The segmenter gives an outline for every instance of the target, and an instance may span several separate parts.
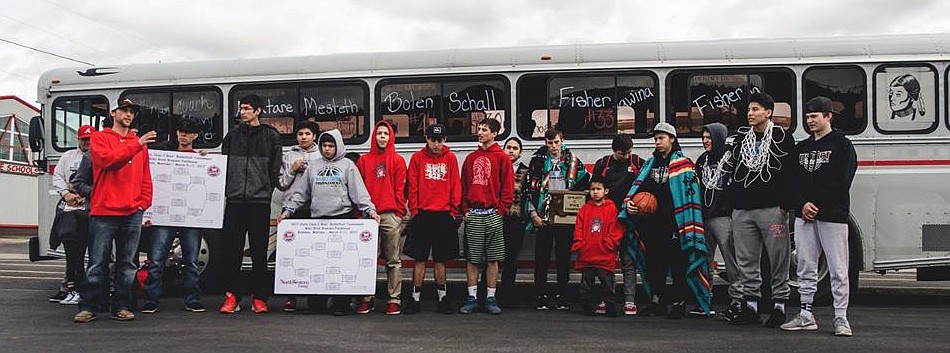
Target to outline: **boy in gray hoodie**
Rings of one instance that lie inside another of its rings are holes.
[[[318,139],[318,144],[322,158],[311,160],[303,173],[305,183],[294,183],[287,191],[290,195],[283,203],[283,210],[277,221],[288,218],[308,202],[310,203],[310,217],[316,219],[342,219],[353,218],[354,210],[359,211],[364,216],[379,222],[380,218],[359,173],[355,164],[345,157],[346,150],[341,133],[336,128],[322,133]],[[338,316],[347,314],[352,310],[346,297],[333,298],[333,314]]]

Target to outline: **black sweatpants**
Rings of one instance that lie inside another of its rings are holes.
[[[228,203],[225,208],[224,225],[224,231],[220,240],[220,244],[224,249],[224,260],[223,283],[225,290],[232,293],[240,298],[243,294],[252,293],[255,297],[266,301],[273,290],[272,283],[268,281],[267,266],[267,249],[270,223],[270,204],[250,204]],[[241,269],[245,242],[246,233],[252,262],[252,271],[249,278],[242,278]]]
[[[684,253],[680,250],[679,239],[673,237],[674,231],[663,226],[665,230],[651,229],[646,227],[640,232],[645,248],[646,276],[653,294],[660,297],[663,303],[673,303],[685,300],[690,293],[686,282],[686,273],[687,259]],[[672,275],[672,287],[667,286],[667,273]]]
[[[505,262],[504,260],[501,276],[501,282],[499,288],[501,298],[505,300],[510,300],[513,295],[517,272],[518,259],[523,243],[525,235],[525,223],[521,217],[505,216],[504,221],[505,253]]]
[[[73,240],[64,240],[63,244],[66,256],[66,274],[65,272],[67,287],[71,290],[76,290],[76,286],[77,286],[84,282],[85,276],[85,272],[84,257],[86,253],[87,245],[85,241]]]
[[[570,277],[570,265],[571,247],[573,240],[572,227],[561,225],[549,225],[539,229],[537,233],[535,251],[535,266],[534,279],[536,290],[538,295],[546,294],[546,286],[548,279],[548,269],[553,249],[556,264],[557,278],[557,286],[554,294],[561,295],[566,294]]]
[[[616,308],[615,277],[614,272],[600,268],[592,267],[585,267],[581,269],[582,276],[579,291],[581,301],[584,307],[585,311],[593,311],[602,300],[606,305],[608,312],[614,312]],[[601,285],[599,291],[594,280],[599,280]]]

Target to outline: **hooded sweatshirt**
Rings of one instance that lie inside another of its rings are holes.
[[[703,197],[703,217],[708,218],[730,216],[732,212],[732,207],[725,192],[726,184],[729,180],[729,176],[720,174],[719,180],[713,180],[720,162],[727,149],[726,144],[727,130],[726,126],[720,123],[711,123],[704,126],[703,131],[709,131],[712,142],[712,152],[708,151],[701,154],[697,160],[696,167],[696,171]]]
[[[292,195],[283,202],[283,215],[288,216],[310,201],[311,217],[318,218],[336,217],[348,214],[355,208],[365,215],[371,215],[376,213],[376,209],[370,198],[355,164],[351,160],[345,158],[346,150],[341,133],[336,128],[322,133],[320,138],[326,135],[332,138],[336,143],[337,149],[335,155],[329,159],[323,157],[313,160],[308,166],[303,175],[308,182],[293,185],[288,191]]]
[[[513,166],[508,157],[497,143],[493,143],[487,150],[481,146],[467,156],[463,164],[461,176],[462,194],[461,211],[466,214],[469,209],[475,208],[484,209],[496,209],[500,215],[504,216],[510,208],[513,202],[514,176]]]
[[[225,192],[228,203],[242,203],[267,204],[271,202],[273,190],[277,187],[282,157],[282,149],[279,132],[270,125],[264,124],[253,126],[244,123],[240,123],[229,131],[222,143],[221,153],[228,156],[226,185]]]
[[[453,217],[458,214],[461,200],[461,185],[457,159],[456,155],[450,151],[449,146],[443,146],[441,153],[437,154],[425,147],[413,154],[410,159],[408,174],[409,204],[409,211],[412,216],[417,215],[419,211],[450,212]]]
[[[626,195],[636,179],[644,162],[642,158],[636,154],[632,153],[629,158],[618,160],[611,155],[608,155],[595,162],[592,172],[593,175],[602,177],[605,185],[609,191],[607,195],[618,209],[623,206]]]
[[[806,202],[812,202],[819,210],[817,216],[818,220],[837,223],[847,223],[850,210],[850,188],[857,169],[857,156],[852,144],[848,138],[839,131],[835,130],[816,141],[814,135],[796,145],[799,165],[795,188],[798,198],[798,205],[794,210],[797,217],[802,217],[802,208]]]
[[[393,212],[402,219],[406,212],[406,194],[405,190],[406,180],[406,163],[403,157],[395,152],[394,142],[395,138],[394,130],[388,122],[381,120],[374,125],[373,133],[377,130],[379,126],[384,126],[390,131],[390,138],[385,149],[380,149],[375,140],[375,132],[370,151],[358,159],[357,165],[370,196],[379,213]]]
[[[605,198],[599,206],[592,200],[587,202],[578,213],[574,229],[574,239],[571,252],[579,253],[575,262],[575,269],[590,268],[590,267],[599,268],[609,271],[615,271],[617,252],[617,247],[623,235],[623,229],[619,223],[617,208],[611,200]]]
[[[741,153],[746,130],[754,134],[757,142],[762,140],[763,134],[750,131],[751,127],[740,128],[739,133],[735,138],[730,157],[725,168],[732,175],[727,192],[734,209],[748,210],[774,207],[778,206],[784,209],[790,209],[795,207],[796,200],[793,194],[792,178],[797,172],[795,141],[791,133],[778,126],[773,126],[772,135],[773,140],[769,147],[769,155],[768,165],[759,172],[753,172],[742,162]]]
[[[95,216],[128,216],[140,210],[148,209],[152,202],[152,186],[147,147],[140,145],[138,136],[130,130],[124,137],[110,128],[92,134],[90,141],[90,147],[93,171],[93,192],[91,196],[91,206],[90,215]]]

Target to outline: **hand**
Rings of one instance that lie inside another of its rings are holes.
[[[197,153],[202,156],[206,156],[208,153],[208,151],[204,149],[201,149],[197,150]]]
[[[63,197],[64,200],[67,204],[72,206],[77,198],[80,196],[72,192],[67,192]]]
[[[305,161],[301,159],[298,159],[294,161],[292,165],[291,170],[293,173],[299,173],[306,169],[306,165],[307,166]]]
[[[814,221],[819,211],[818,207],[811,202],[807,202],[803,205],[802,212],[802,218],[807,221]]]
[[[157,137],[157,133],[153,130],[153,131],[146,132],[145,134],[140,137],[139,142],[140,145],[143,146],[149,143],[155,142]]]
[[[638,209],[635,205],[635,203],[631,200],[630,200],[626,202],[626,209],[629,215],[638,215]]]
[[[536,215],[532,217],[532,221],[535,227],[543,227],[544,225],[544,221],[538,216]]]
[[[153,225],[151,219],[146,219],[144,223],[143,222],[143,227],[151,227]]]
[[[379,224],[381,220],[380,216],[376,213],[375,212],[371,213],[371,218],[373,219]]]
[[[287,218],[286,217],[284,213],[281,213],[277,218],[276,220],[278,224],[283,220]]]

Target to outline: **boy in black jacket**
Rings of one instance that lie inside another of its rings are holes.
[[[729,285],[727,292],[730,298],[730,306],[723,318],[731,319],[742,306],[742,294],[738,282],[738,268],[736,262],[732,229],[732,206],[725,191],[730,176],[725,174],[719,164],[727,156],[726,138],[728,133],[727,127],[720,123],[711,123],[703,126],[702,140],[705,151],[697,160],[696,165],[697,176],[700,180],[699,184],[702,192],[703,212],[708,258],[708,264],[711,275],[713,271],[713,261],[717,246],[723,258],[725,264]],[[700,315],[705,316],[705,311],[698,307],[690,311],[690,315]]]
[[[833,323],[835,336],[852,336],[852,331],[846,315],[849,297],[849,276],[848,222],[850,203],[849,191],[857,168],[857,156],[852,144],[843,133],[831,129],[832,103],[829,98],[818,96],[805,103],[806,121],[812,136],[797,145],[799,164],[796,186],[798,206],[795,210],[795,233],[801,301],[801,310],[799,315],[780,327],[784,330],[817,330],[817,323],[812,312],[812,304],[817,285],[817,272],[819,257],[824,252],[830,273],[835,317]]]

